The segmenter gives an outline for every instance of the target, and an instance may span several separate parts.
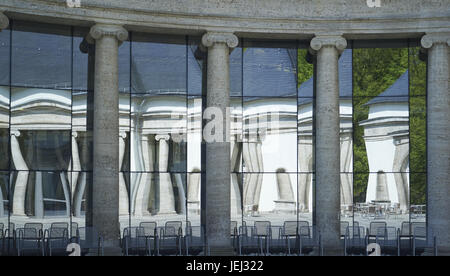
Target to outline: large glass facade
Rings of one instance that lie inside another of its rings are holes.
[[[92,175],[93,53],[83,41],[89,29],[12,21],[8,30],[0,31],[0,222],[5,229],[25,227],[27,223],[41,223],[44,229],[57,222],[80,227],[89,219],[89,192]],[[204,159],[202,145],[203,112],[205,108],[207,55],[200,49],[200,37],[130,33],[129,39],[119,47],[119,207],[121,229],[138,226],[143,222],[153,221],[162,226],[171,221],[179,221],[182,225],[201,226],[204,203]],[[420,50],[417,41],[352,41],[339,59],[341,168],[341,221],[368,227],[373,221],[386,221],[388,225],[400,228],[403,222],[426,222],[426,64],[419,58]],[[240,225],[253,226],[256,221],[265,221],[276,227],[282,227],[285,221],[305,221],[313,225],[315,169],[314,153],[315,133],[315,92],[313,57],[308,52],[308,43],[299,41],[264,41],[241,39],[239,46],[230,53],[230,108],[231,220]]]

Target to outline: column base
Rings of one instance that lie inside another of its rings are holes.
[[[210,247],[210,255],[213,256],[235,256],[236,254],[233,247],[231,246],[213,246],[215,247]]]

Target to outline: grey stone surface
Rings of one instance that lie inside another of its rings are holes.
[[[6,17],[0,10],[0,31],[7,28],[9,24],[9,20],[8,17]]]
[[[342,31],[348,38],[359,37],[371,38],[392,37],[419,37],[426,31],[446,31],[450,26],[448,0],[410,0],[382,1],[381,7],[369,8],[365,0],[326,0],[320,1],[298,0],[283,0],[279,1],[265,0],[191,0],[187,1],[167,0],[144,1],[136,0],[81,0],[81,8],[69,8],[64,0],[3,0],[0,4],[0,10],[5,10],[8,15],[21,19],[90,26],[92,22],[111,23],[126,25],[128,30],[141,30],[155,32],[184,34],[191,33],[201,34],[206,30],[228,31],[249,36],[280,38],[312,38],[315,33],[328,30]]]
[[[449,69],[450,63],[449,59],[450,33],[431,33],[425,35],[421,41],[422,46],[428,50],[427,111],[427,166],[428,178],[427,182],[428,226],[437,237],[437,242],[441,252],[448,254],[450,253],[450,187],[449,181],[450,177],[450,130],[449,126],[450,118],[450,110]]]
[[[311,42],[311,49],[317,52],[317,76],[316,99],[316,109],[321,111],[316,113],[316,146],[315,150],[316,166],[316,177],[315,200],[314,219],[316,225],[321,232],[323,244],[325,251],[333,252],[340,247],[340,128],[339,105],[339,92],[338,61],[339,51],[343,51],[347,44],[345,39],[340,36],[330,35],[321,35],[315,37]]]
[[[127,32],[122,26],[97,24],[91,28],[90,35],[95,41],[96,47],[95,68],[94,103],[93,158],[93,166],[92,221],[93,225],[103,237],[105,246],[113,248],[119,247],[120,226],[119,221],[119,116],[118,108],[119,104],[118,81],[118,47],[120,42],[127,38]]]
[[[230,121],[223,116],[222,124],[223,128],[221,140],[206,143],[206,198],[206,233],[209,244],[211,248],[211,254],[220,255],[224,252],[222,248],[229,248],[224,251],[231,253],[230,234],[230,218],[231,214],[230,197],[230,156],[231,154],[228,134],[230,133]],[[219,108],[223,115],[227,114],[227,109],[230,105],[229,92],[229,56],[230,48],[236,47],[238,43],[237,37],[231,33],[216,33],[206,33],[202,38],[202,44],[208,48],[208,63],[207,76],[208,80],[207,89],[207,107]]]

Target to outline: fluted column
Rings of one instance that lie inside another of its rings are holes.
[[[21,136],[20,135],[20,131],[11,131],[10,139],[11,149],[11,156],[16,170],[18,171],[14,188],[13,207],[12,214],[18,216],[25,216],[25,197],[27,188],[29,172],[28,167],[23,157],[17,137]]]
[[[321,233],[325,254],[341,254],[340,249],[340,133],[339,100],[339,90],[338,63],[339,53],[345,49],[347,44],[345,39],[341,36],[329,35],[318,35],[312,39],[310,46],[317,53],[316,69],[317,73],[316,82],[316,146],[315,150],[316,164],[316,183],[315,198],[314,221],[316,226]]]
[[[110,254],[118,254],[120,232],[119,227],[119,112],[118,108],[119,104],[118,79],[118,49],[120,42],[127,39],[128,33],[123,27],[114,25],[97,24],[91,28],[89,35],[95,40],[95,73],[94,96],[93,141],[93,175],[92,214],[93,226],[97,229],[104,239],[104,244],[109,250],[104,252]]]
[[[450,132],[449,123],[450,119],[449,60],[450,33],[431,33],[425,35],[421,41],[422,47],[428,49],[427,87],[427,183],[428,226],[437,237],[437,243],[441,254],[450,255],[450,179]]]
[[[159,163],[158,161],[159,169],[159,199],[160,205],[158,214],[175,214],[175,201],[173,188],[170,173],[168,173],[169,147],[169,143],[170,135],[156,135],[155,140],[159,142]]]
[[[228,136],[230,132],[230,121],[227,117],[227,109],[230,105],[229,70],[229,58],[230,48],[235,48],[238,44],[238,38],[232,33],[207,32],[202,38],[202,44],[208,49],[207,72],[207,108],[214,108],[222,113],[222,136],[219,140],[207,141],[205,149],[206,153],[206,187],[205,205],[206,209],[205,224],[207,239],[210,246],[212,255],[231,254],[230,232],[230,145]]]

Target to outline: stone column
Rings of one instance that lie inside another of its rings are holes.
[[[230,48],[235,48],[238,44],[238,38],[232,33],[207,32],[202,38],[202,44],[208,48],[207,73],[207,108],[215,108],[221,111],[223,119],[222,124],[222,139],[208,142],[205,147],[206,161],[206,187],[205,205],[206,209],[205,224],[207,240],[210,247],[212,255],[229,255],[233,254],[230,237],[230,145],[229,141],[230,125],[230,120],[226,116],[230,103],[229,92],[230,94],[229,81],[229,58]]]
[[[316,146],[315,150],[316,164],[316,180],[314,217],[315,225],[321,233],[325,254],[329,255],[342,254],[340,242],[340,127],[339,104],[339,89],[338,64],[339,52],[344,50],[347,44],[345,39],[341,36],[329,35],[318,35],[312,39],[310,46],[317,54],[316,71],[317,69],[316,86]]]
[[[20,131],[11,131],[10,139],[11,149],[11,154],[12,160],[17,171],[17,176],[15,184],[13,200],[13,207],[12,214],[18,216],[25,216],[25,197],[27,188],[29,172],[28,167],[23,157],[17,137],[21,136],[20,135]]]
[[[158,161],[159,169],[159,202],[160,202],[158,214],[176,214],[174,193],[170,173],[168,173],[169,147],[168,142],[171,136],[167,135],[156,135],[155,140],[159,142],[159,163]]]
[[[91,28],[90,35],[95,41],[95,73],[94,96],[93,141],[93,178],[92,201],[92,218],[93,226],[97,229],[104,239],[105,254],[117,255],[121,253],[119,239],[120,235],[119,214],[119,114],[118,69],[118,49],[120,42],[127,39],[128,33],[123,27],[114,25],[97,24]]]
[[[449,60],[450,33],[431,33],[425,35],[421,41],[422,47],[428,49],[427,88],[427,171],[427,205],[428,226],[437,237],[437,242],[439,249],[439,254],[450,255],[450,179],[450,132],[449,123],[450,119]]]
[[[1,11],[0,13],[0,31],[7,28],[9,24],[9,20]]]

